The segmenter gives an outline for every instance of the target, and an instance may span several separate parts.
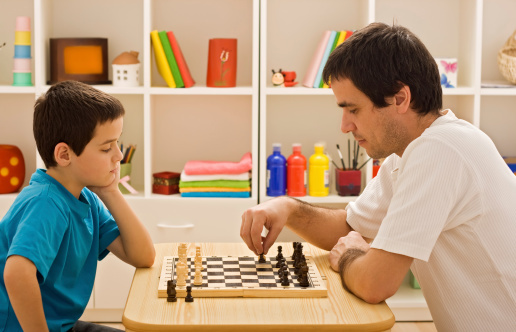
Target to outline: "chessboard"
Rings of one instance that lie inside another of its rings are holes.
[[[177,297],[186,297],[186,286],[192,286],[192,296],[198,297],[327,297],[327,288],[312,257],[306,255],[306,263],[308,267],[308,278],[309,284],[306,288],[301,286],[294,271],[293,261],[289,258],[286,259],[289,273],[289,286],[281,286],[282,282],[278,275],[277,261],[275,257],[266,257],[265,263],[258,263],[258,257],[244,256],[239,257],[225,256],[202,256],[202,285],[197,286],[193,284],[195,269],[193,256],[187,258],[188,273],[185,287],[176,286]],[[164,256],[158,289],[158,297],[167,297],[167,281],[177,277],[175,269],[178,256]]]

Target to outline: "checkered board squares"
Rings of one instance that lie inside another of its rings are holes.
[[[307,256],[306,260],[309,271],[308,275],[309,287],[301,287],[294,272],[293,261],[287,257],[290,286],[282,286],[278,273],[279,268],[275,268],[277,261],[274,257],[267,257],[265,263],[258,263],[258,257],[245,256],[241,257],[223,256],[202,256],[202,263],[203,267],[202,274],[203,284],[197,287],[193,283],[195,272],[194,257],[187,258],[188,270],[186,281],[187,286],[192,286],[192,296],[197,297],[327,297],[326,283],[322,278],[312,257]],[[176,281],[176,273],[175,268],[178,257],[174,256],[164,256],[158,289],[158,297],[167,297],[167,281],[172,278]],[[177,297],[184,297],[186,293],[186,287],[176,286]]]

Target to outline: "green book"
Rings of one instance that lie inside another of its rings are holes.
[[[159,31],[158,34],[162,45],[170,68],[177,88],[182,88],[185,86],[179,70],[178,66],[169,41],[166,31]]]

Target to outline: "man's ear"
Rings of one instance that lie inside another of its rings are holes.
[[[394,96],[395,105],[398,109],[398,113],[404,113],[409,109],[410,105],[411,97],[411,93],[410,89],[407,85],[403,85],[402,87]]]
[[[71,149],[66,143],[62,142],[60,142],[55,146],[54,153],[54,157],[58,165],[61,166],[65,167],[69,165],[71,161],[71,154],[73,153]]]

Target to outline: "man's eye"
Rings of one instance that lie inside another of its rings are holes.
[[[351,115],[352,114],[356,114],[357,110],[355,109],[349,111]]]

